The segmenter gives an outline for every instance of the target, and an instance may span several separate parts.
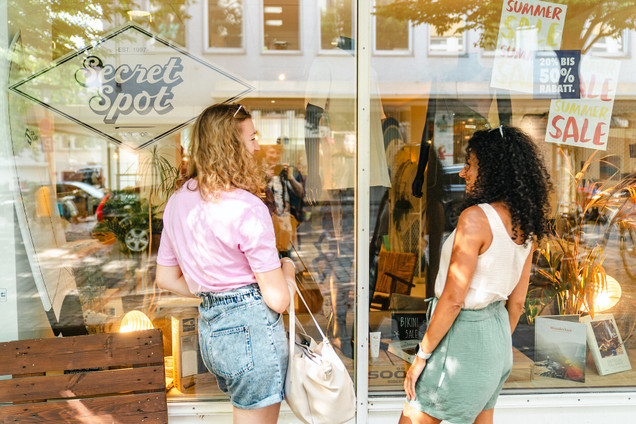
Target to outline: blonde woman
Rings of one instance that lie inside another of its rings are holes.
[[[252,154],[259,149],[251,114],[240,104],[216,104],[204,110],[194,124],[187,172],[178,182],[178,188],[168,201],[164,213],[164,225],[157,260],[157,283],[159,287],[184,296],[197,296],[201,298],[199,309],[199,340],[202,357],[208,369],[216,376],[219,388],[231,398],[234,423],[275,423],[278,419],[280,404],[283,399],[288,355],[286,336],[281,313],[286,309],[290,301],[287,280],[294,281],[294,264],[288,257],[279,260],[271,217],[262,199],[266,185],[264,175],[255,165]]]

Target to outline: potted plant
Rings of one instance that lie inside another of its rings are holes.
[[[569,209],[575,213],[565,214],[558,210],[554,221],[553,234],[536,251],[535,267],[526,303],[526,317],[529,323],[548,308],[552,314],[595,314],[597,297],[607,286],[607,275],[603,266],[606,255],[606,248],[612,232],[618,230],[621,243],[621,251],[630,249],[629,242],[633,243],[636,206],[636,174],[631,174],[613,185],[610,180],[598,183],[589,183],[586,175],[592,163],[596,162],[594,153],[584,164],[581,171],[575,174],[570,172],[571,180],[577,193],[584,193],[583,197],[578,195]],[[599,238],[589,237],[595,233],[600,234]],[[562,149],[561,154],[566,157]]]

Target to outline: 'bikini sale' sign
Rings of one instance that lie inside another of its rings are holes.
[[[535,51],[548,50],[558,50],[560,46],[567,9],[566,5],[534,0],[504,0],[491,79],[491,87],[529,93],[533,93],[533,63]]]
[[[144,148],[193,122],[204,107],[213,103],[232,100],[243,96],[253,89],[250,85],[233,75],[188,53],[183,49],[133,24],[129,24],[112,32],[94,44],[67,55],[49,67],[11,86],[11,90],[116,143],[135,150]]]

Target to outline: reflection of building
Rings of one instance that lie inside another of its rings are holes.
[[[370,51],[385,114],[394,120],[396,136],[384,140],[392,180],[384,250],[418,255],[409,298],[426,297],[426,271],[431,262],[429,229],[436,226],[448,233],[456,219],[463,188],[457,174],[463,162],[465,141],[475,130],[489,124],[496,125],[505,117],[534,135],[546,157],[557,188],[554,204],[575,217],[577,191],[570,183],[592,151],[580,148],[566,148],[563,154],[574,167],[570,170],[555,145],[544,143],[550,102],[511,92],[503,95],[490,89],[494,53],[476,46],[480,31],[453,32],[461,23],[444,30],[374,15],[370,17],[370,40],[353,40]],[[88,0],[100,14],[91,17],[90,7],[78,13],[74,2],[60,2],[58,15],[50,16],[43,7],[12,1],[6,8],[10,34],[4,45],[19,31],[22,46],[33,49],[35,62],[11,68],[11,82],[21,79],[131,19],[146,30],[184,46],[192,56],[204,60],[255,88],[240,100],[252,111],[262,144],[274,144],[278,137],[288,138],[283,159],[306,173],[309,166],[305,150],[306,94],[312,66],[317,59],[330,69],[337,103],[346,104],[349,119],[340,130],[356,136],[357,99],[374,96],[372,90],[357,92],[357,58],[344,51],[337,40],[353,39],[366,21],[356,19],[356,3],[350,0],[290,1],[207,0],[202,2],[140,2],[152,9],[152,18],[136,16],[100,1]],[[96,226],[92,216],[78,224],[62,219],[53,207],[49,228],[33,232],[47,242],[37,263],[49,271],[46,277],[31,276],[36,254],[21,240],[27,233],[23,220],[14,225],[13,188],[0,181],[0,269],[7,270],[10,308],[3,308],[0,316],[10,315],[0,333],[5,339],[51,336],[51,324],[39,300],[38,279],[75,280],[82,303],[73,313],[93,328],[108,329],[128,310],[148,304],[167,333],[172,316],[187,316],[195,307],[167,295],[158,300],[152,291],[153,257],[158,237],[149,236],[150,256],[140,257],[123,250],[114,234],[121,226],[99,235],[100,243],[90,235]],[[87,128],[58,115],[48,114],[54,123],[52,136],[39,126],[44,110],[38,104],[10,95],[14,150],[3,140],[0,147],[2,174],[14,176],[16,163],[25,192],[86,168],[101,167],[107,191],[131,188],[137,195],[133,215],[145,215],[147,203],[160,218],[163,193],[149,189],[160,186],[161,175],[152,167],[157,155],[177,170],[189,138],[187,130],[176,132],[158,142],[156,156],[150,148],[135,151],[110,143]],[[604,161],[592,164],[585,177],[593,182],[615,181],[636,168],[634,95],[636,88],[634,32],[625,31],[617,39],[602,37],[590,50],[595,56],[617,58],[621,64],[617,91]],[[346,250],[333,229],[334,221],[329,203],[307,207],[312,216],[299,226],[300,248],[311,271],[324,278],[325,312],[329,311],[331,284],[347,282],[346,308],[351,312],[359,289],[352,264],[358,264],[357,254],[368,247],[366,240],[355,240],[355,231],[350,225]],[[533,417],[534,422],[545,421],[545,416],[535,416],[527,404],[540,404],[550,391],[566,392],[561,398],[576,405],[571,422],[594,416],[599,408],[579,392],[580,386],[549,387],[520,377],[505,387],[522,390],[522,398],[505,397],[497,413]],[[381,352],[385,362],[372,363],[373,387],[392,396],[379,398],[372,389],[370,413],[379,422],[386,417],[380,409],[388,410],[392,422],[402,405],[400,373],[387,352]],[[431,206],[411,195],[422,140],[443,149],[443,167],[428,174],[428,192],[439,189],[444,224],[431,221]],[[635,295],[634,258],[619,250],[617,234],[610,232],[605,268],[620,281],[627,298]],[[391,313],[387,310],[358,315],[355,328],[351,313],[348,329],[358,328],[359,341],[370,327],[390,327]],[[592,391],[629,390],[636,384],[636,376],[626,373],[620,382],[609,377],[595,381]],[[183,84],[213,100],[221,97],[202,78],[194,80],[186,75]],[[351,142],[346,163],[347,188],[364,172],[355,168],[357,146]],[[440,125],[423,136],[430,98],[436,99]],[[204,374],[194,393],[199,398],[219,397],[213,382]],[[621,332],[636,313],[621,302],[614,311]],[[229,409],[229,403],[195,405],[195,414],[215,416],[208,408]],[[139,115],[126,124],[136,126],[156,124],[148,115]],[[354,197],[344,196],[339,202],[353,218]],[[186,410],[177,394],[172,408],[176,415]],[[33,197],[20,204],[37,216]],[[51,94],[65,102],[63,87],[57,87]],[[42,135],[51,137],[46,149],[35,140]],[[592,239],[609,227],[596,228],[586,234]],[[514,364],[530,360],[517,350]],[[121,214],[130,212],[131,204],[120,203]],[[124,54],[118,58],[123,66],[130,57]],[[379,170],[371,168],[368,173],[379,178]],[[391,4],[390,0],[376,0],[373,4]],[[83,113],[86,109],[78,103],[73,108]],[[539,408],[540,414],[553,412],[548,408]],[[419,310],[399,311],[418,315]],[[532,345],[531,335],[523,340]]]

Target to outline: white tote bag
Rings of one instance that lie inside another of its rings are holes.
[[[289,326],[290,330],[289,345],[289,361],[286,379],[285,392],[286,401],[297,418],[306,424],[341,424],[347,422],[355,416],[356,400],[353,383],[343,363],[322,331],[313,315],[309,312],[323,340],[319,345],[310,337],[303,333],[296,333],[296,321],[293,292],[290,286],[291,303],[289,309]],[[302,296],[297,292],[302,302],[306,304]]]

